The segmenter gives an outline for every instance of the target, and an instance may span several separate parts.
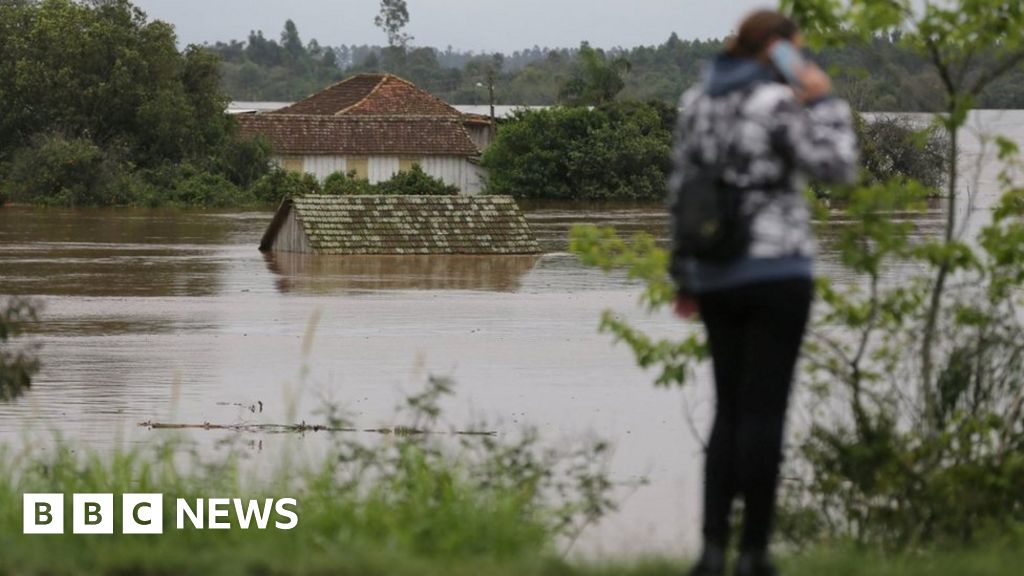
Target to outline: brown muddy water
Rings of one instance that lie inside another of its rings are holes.
[[[629,494],[620,511],[584,536],[583,550],[598,553],[676,552],[693,548],[699,540],[701,446],[684,415],[691,414],[696,431],[705,431],[710,398],[707,377],[689,390],[656,390],[626,350],[595,330],[602,310],[614,309],[655,335],[679,335],[699,327],[681,323],[665,312],[647,315],[635,306],[641,289],[622,277],[584,268],[566,250],[566,233],[573,224],[592,222],[665,236],[665,215],[660,207],[527,207],[528,218],[546,252],[540,257],[321,257],[260,254],[256,248],[270,212],[195,212],[136,210],[74,210],[16,207],[0,208],[0,294],[34,296],[43,306],[41,323],[33,330],[43,368],[31,390],[15,402],[0,405],[0,441],[15,447],[52,441],[55,433],[76,444],[102,449],[150,442],[167,434],[185,435],[211,454],[240,439],[254,461],[282,449],[314,459],[323,438],[199,431],[152,431],[136,425],[144,420],[220,424],[320,422],[325,402],[344,404],[361,427],[392,426],[393,407],[406,392],[418,390],[429,374],[449,375],[458,383],[458,396],[448,403],[448,419],[457,426],[487,419],[498,433],[513,433],[520,425],[534,425],[552,443],[596,434],[615,445],[612,473],[619,481],[648,477],[649,484]],[[996,166],[977,157],[988,149],[970,135],[963,164],[983,169],[962,183],[978,193],[975,209],[983,212],[994,200]],[[1024,143],[1024,112],[980,112],[971,117],[976,132],[998,131]],[[819,271],[835,276],[842,275],[828,247],[826,227]],[[936,230],[942,215],[932,211],[922,219],[921,230]],[[311,345],[305,355],[302,343],[315,317]]]

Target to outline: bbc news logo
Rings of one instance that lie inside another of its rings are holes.
[[[237,525],[241,529],[254,528],[264,530],[270,527],[281,530],[292,530],[298,525],[297,502],[294,498],[251,500],[235,498],[199,498],[192,501],[178,497],[175,502],[175,526],[177,530],[192,529],[230,529]],[[121,534],[162,534],[164,530],[164,498],[162,494],[147,493],[121,494],[120,507]],[[114,522],[116,515],[114,494],[72,494],[70,515],[73,534],[114,534]],[[63,534],[65,530],[65,495],[57,493],[32,493],[23,495],[23,534]]]

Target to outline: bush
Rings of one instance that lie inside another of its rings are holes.
[[[326,178],[323,184],[323,193],[329,195],[374,194],[376,186],[370,184],[368,180],[358,178],[355,171],[351,171],[347,173],[339,171],[331,174]]]
[[[190,164],[169,164],[153,169],[139,170],[123,179],[124,185],[129,192],[133,203],[151,207],[166,206],[218,208],[222,207],[251,205],[257,203],[250,190],[241,189],[222,175],[209,172]]]
[[[490,172],[486,192],[525,198],[572,200],[660,200],[664,197],[670,150],[671,132],[666,128],[663,108],[635,102],[616,102],[592,109],[577,107],[518,112],[511,122],[502,126],[497,139],[484,155],[483,164]]]
[[[455,195],[460,192],[457,186],[447,184],[441,179],[428,175],[418,164],[414,164],[410,170],[397,172],[390,180],[377,184],[375,193],[389,195]]]
[[[213,168],[239,187],[248,188],[270,171],[269,157],[271,148],[268,142],[262,138],[231,138],[226,141],[213,163]]]
[[[253,185],[252,193],[256,200],[260,202],[276,204],[289,197],[321,193],[321,188],[315,177],[309,174],[287,171],[280,168],[273,168]]]
[[[460,193],[457,186],[447,184],[443,180],[428,175],[418,164],[414,164],[410,170],[397,172],[390,180],[371,185],[368,180],[357,178],[354,170],[347,173],[337,172],[333,173],[326,178],[323,185],[323,193],[330,195],[453,195]]]
[[[944,185],[947,171],[949,138],[944,128],[934,125],[921,129],[910,118],[890,115],[880,115],[868,121],[863,116],[857,115],[855,124],[861,149],[861,159],[869,184],[884,182],[897,178],[914,180],[936,192]]]
[[[47,134],[33,138],[31,145],[16,152],[6,170],[6,176],[0,186],[4,196],[15,202],[38,203],[72,206],[96,206],[126,204],[129,200],[126,192],[121,186],[122,168],[105,151],[88,139],[64,136],[60,134]]]

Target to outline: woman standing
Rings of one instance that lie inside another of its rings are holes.
[[[737,576],[770,576],[776,573],[767,553],[775,505],[784,427],[790,387],[812,300],[812,262],[814,251],[809,209],[802,194],[809,178],[834,183],[851,183],[857,175],[857,149],[849,105],[831,95],[831,81],[823,71],[800,57],[801,36],[795,22],[775,11],[758,11],[745,18],[724,54],[715,59],[704,81],[683,96],[673,154],[674,168],[670,185],[676,243],[671,272],[678,288],[676,314],[688,318],[698,311],[706,329],[713,361],[717,408],[706,456],[702,558],[690,574],[697,576],[724,575],[733,501],[740,499],[744,503]],[[686,177],[713,168],[719,183],[739,191],[738,205],[747,234],[741,252],[731,259],[702,260],[678,245],[678,205],[687,192]]]

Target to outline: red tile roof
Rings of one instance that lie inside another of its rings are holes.
[[[461,113],[440,99],[405,80],[391,74],[360,74],[341,81],[292,105],[276,111],[272,114],[301,114],[347,116],[367,115],[374,116],[426,116],[460,118]]]
[[[379,155],[386,154],[477,156],[480,152],[466,131],[459,118],[451,118],[424,116],[330,116],[299,114],[255,114],[235,116],[243,136],[262,136],[268,140],[277,154],[291,154]]]

